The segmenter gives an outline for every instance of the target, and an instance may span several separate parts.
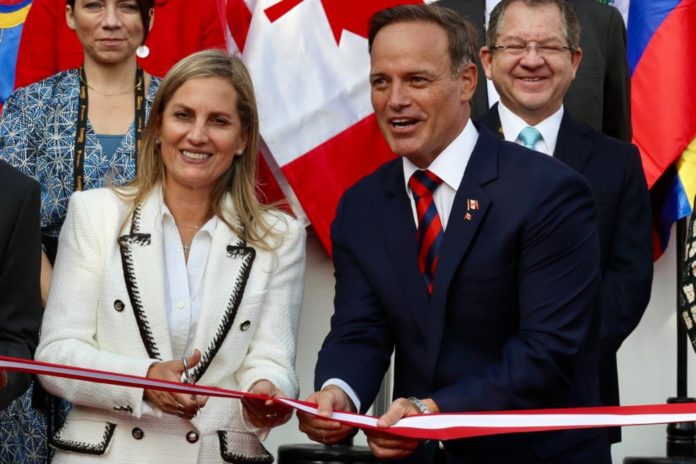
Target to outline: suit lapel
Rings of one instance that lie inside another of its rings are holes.
[[[498,153],[496,141],[492,135],[485,131],[479,131],[479,137],[464,174],[453,204],[443,242],[439,254],[438,263],[435,274],[429,314],[430,324],[427,338],[433,365],[440,348],[447,304],[447,297],[453,277],[465,256],[480,226],[492,201],[481,186],[497,178]]]
[[[204,374],[223,343],[234,323],[256,255],[256,250],[237,237],[222,220],[219,220],[213,234],[204,279],[203,299],[204,305],[200,315],[194,346],[202,350],[202,359],[193,372],[194,381],[199,381]],[[225,209],[229,211],[232,207],[228,197]]]
[[[163,278],[164,272],[162,232],[160,220],[161,216],[161,189],[156,189],[140,204],[135,209],[130,221],[130,231],[119,238],[119,244],[126,286],[142,340],[151,359],[167,360],[172,359],[172,352],[165,306],[165,294]]]
[[[400,285],[405,300],[424,338],[428,335],[429,317],[428,311],[429,299],[425,282],[418,268],[418,262],[416,246],[416,236],[417,232],[410,203],[410,199],[407,194],[403,175],[402,160],[394,161],[390,170],[386,173],[385,188],[386,198],[382,216],[387,246],[394,272]]]
[[[559,130],[554,156],[576,171],[582,173],[592,152],[592,144],[586,135],[588,131],[585,127],[574,121],[566,109],[563,115],[562,121]]]

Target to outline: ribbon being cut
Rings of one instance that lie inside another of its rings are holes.
[[[394,435],[421,439],[446,440],[497,434],[614,426],[644,425],[696,421],[696,403],[630,406],[553,409],[466,413],[449,413],[412,416],[403,419],[387,430]],[[258,395],[206,386],[156,380],[116,373],[0,356],[0,369],[44,375],[137,388],[146,388],[173,392],[239,399],[244,397],[266,399]],[[335,412],[331,419],[363,429],[376,429],[377,418],[371,416],[340,412]],[[313,414],[318,414],[314,404],[297,400],[273,398],[276,402]]]

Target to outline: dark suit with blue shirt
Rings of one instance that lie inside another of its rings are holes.
[[[479,136],[455,197],[441,249],[430,297],[417,265],[416,228],[400,159],[393,160],[360,181],[342,196],[332,228],[333,253],[336,276],[335,310],[330,331],[319,354],[315,380],[317,391],[327,379],[340,378],[353,388],[360,399],[363,411],[371,405],[395,349],[394,397],[432,398],[443,412],[552,408],[598,405],[597,344],[599,333],[600,258],[596,216],[592,194],[584,178],[558,161],[501,140],[480,126]],[[588,463],[609,462],[606,434],[603,430],[587,430],[503,435],[444,442],[448,462],[477,463]],[[407,462],[432,462],[435,444],[424,444]]]

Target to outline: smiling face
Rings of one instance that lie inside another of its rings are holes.
[[[372,104],[381,130],[393,152],[400,156],[404,156],[421,168],[427,167],[461,132],[469,119],[469,103],[476,84],[476,69],[473,64],[465,65],[458,75],[454,76],[451,67],[447,34],[439,25],[426,22],[402,22],[387,25],[378,32],[373,42],[371,54],[371,94]]]
[[[582,53],[580,49],[558,53],[540,55],[537,49],[529,50],[518,56],[512,56],[503,50],[490,50],[484,46],[479,54],[487,77],[492,80],[503,104],[531,125],[537,124],[557,111],[561,106],[565,95],[575,76],[581,61]],[[568,45],[563,29],[561,13],[556,5],[549,4],[530,7],[520,2],[514,2],[508,6],[498,27],[497,45],[523,44],[531,42],[538,46],[562,47]]]
[[[134,0],[76,0],[74,6],[66,5],[66,17],[69,27],[75,30],[85,52],[86,59],[105,64],[117,64],[129,59],[134,59],[137,47],[142,44],[144,36],[144,30],[138,2]]]
[[[158,138],[161,148],[161,154],[165,169],[165,188],[168,193],[177,194],[193,190],[211,192],[216,183],[231,167],[234,158],[242,153],[246,146],[247,137],[237,110],[237,93],[231,83],[220,77],[193,78],[182,84],[165,106],[159,126]]]

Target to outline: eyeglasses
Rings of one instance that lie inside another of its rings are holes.
[[[527,54],[533,49],[540,57],[554,57],[570,50],[570,47],[557,45],[543,44],[539,44],[531,42],[525,43],[513,43],[502,45],[497,45],[490,48],[493,50],[498,50],[512,57],[520,57]]]

